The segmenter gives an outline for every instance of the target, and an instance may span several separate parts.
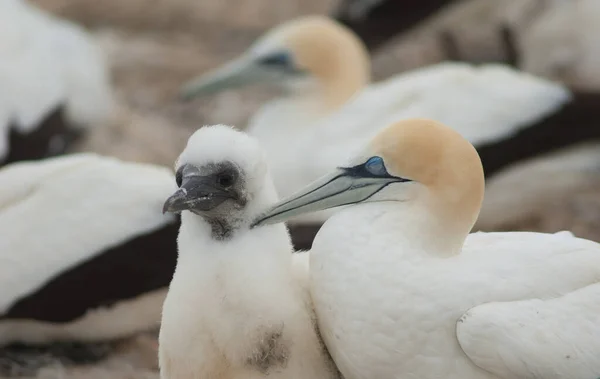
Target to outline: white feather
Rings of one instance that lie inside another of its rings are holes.
[[[506,302],[493,302],[477,306],[465,313],[457,324],[457,337],[462,349],[475,364],[503,378],[539,378],[550,379],[573,378],[597,378],[600,367],[600,284],[596,283],[552,299],[537,298],[529,300]]]
[[[163,216],[161,212],[163,202],[176,188],[172,172],[166,168],[125,162],[92,154],[78,154],[40,161],[15,163],[0,169],[0,238],[0,313],[6,312],[16,301],[41,288],[47,282],[63,272],[131,238],[154,231],[174,220],[171,216]],[[14,333],[0,327],[0,344],[6,342]],[[34,338],[40,340],[48,337],[39,335]],[[57,331],[51,331],[51,335],[56,335]],[[87,335],[95,335],[89,330]]]

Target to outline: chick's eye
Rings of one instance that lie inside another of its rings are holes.
[[[228,173],[222,173],[217,176],[217,182],[221,187],[226,188],[230,187],[233,185],[234,179],[233,175]]]
[[[377,156],[376,156],[369,158],[365,164],[365,167],[367,171],[373,175],[378,176],[385,176],[389,175],[385,167],[384,162],[382,158]]]
[[[182,182],[182,178],[183,174],[182,173],[182,169],[178,169],[175,176],[177,186],[180,187],[181,187]]]

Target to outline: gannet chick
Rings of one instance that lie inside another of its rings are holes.
[[[600,376],[600,344],[595,336],[600,336],[600,318],[597,302],[600,284],[600,245],[565,232],[550,234],[521,232],[469,234],[478,216],[484,193],[484,180],[481,162],[474,147],[454,130],[432,120],[413,119],[394,123],[381,132],[345,165],[275,205],[256,221],[259,226],[285,220],[297,214],[346,205],[327,220],[315,238],[310,257],[310,289],[323,339],[345,379],[446,378],[476,379],[503,378],[587,378]],[[515,328],[514,320],[523,328]]]
[[[177,265],[164,306],[159,342],[159,359],[162,379],[213,378],[336,378],[337,371],[319,337],[306,284],[306,265],[293,261],[292,247],[285,225],[273,225],[249,230],[250,223],[262,210],[277,200],[276,191],[271,181],[264,153],[254,139],[227,126],[219,125],[201,128],[192,135],[176,163],[176,176],[179,189],[165,202],[164,210],[168,212],[182,212],[178,243],[179,253]]]
[[[238,58],[185,84],[182,89],[182,96],[187,99],[255,83],[269,83],[285,89],[285,95],[267,103],[254,114],[244,130],[259,139],[269,158],[271,170],[278,194],[285,197],[342,164],[367,140],[394,121],[408,118],[423,117],[435,119],[453,127],[480,150],[487,176],[505,166],[555,147],[538,142],[549,140],[548,135],[564,129],[545,123],[546,118],[560,111],[571,99],[571,92],[562,85],[518,71],[506,65],[490,64],[477,66],[464,63],[446,62],[399,74],[377,83],[371,83],[369,55],[362,42],[352,31],[328,17],[307,15],[278,25],[261,37]],[[290,221],[294,224],[322,223],[331,212],[325,211],[314,214],[304,214]],[[570,138],[560,138],[567,145]],[[536,141],[525,144],[516,141]]]

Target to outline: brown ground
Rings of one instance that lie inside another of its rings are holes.
[[[50,0],[31,0],[36,4],[88,26],[109,54],[117,95],[123,106],[123,121],[115,127],[96,130],[78,149],[114,155],[124,159],[171,165],[191,133],[203,124],[222,123],[243,126],[249,115],[271,95],[267,89],[256,89],[225,93],[188,104],[179,104],[175,98],[176,90],[186,79],[215,66],[241,52],[257,36],[272,25],[300,14],[324,13],[335,4],[336,0]],[[37,377],[47,379],[157,379],[156,338],[150,333],[121,343],[108,360],[88,367],[66,367],[57,364],[40,371]],[[600,240],[600,198],[597,186],[572,192],[557,203],[516,224],[501,226],[506,229],[552,231],[571,228],[577,235]],[[432,63],[445,59],[436,36],[417,31],[410,37],[400,38],[398,43],[375,57],[375,77],[382,77],[427,63]],[[496,32],[485,29],[479,36],[483,36]],[[492,46],[490,55],[502,56]],[[471,19],[483,19],[476,13]]]

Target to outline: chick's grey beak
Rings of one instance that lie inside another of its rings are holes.
[[[193,79],[181,87],[179,94],[179,99],[183,101],[188,101],[200,96],[213,94],[227,89],[231,89],[260,82],[263,81],[264,74],[258,64],[250,59],[244,57],[229,63],[211,72]]]
[[[339,168],[333,174],[327,175],[309,185],[287,198],[282,200],[260,216],[253,223],[252,227],[282,222],[299,215],[323,210],[340,206],[358,203],[366,200],[391,183],[401,181],[403,179],[390,177],[366,177],[355,175],[349,168]]]
[[[165,201],[163,208],[163,212],[178,213],[185,210],[188,210],[198,214],[199,213],[207,212],[215,208],[228,199],[234,197],[234,194],[220,188],[216,184],[216,177],[212,175],[204,176],[194,175],[189,177],[184,176],[180,188]]]

